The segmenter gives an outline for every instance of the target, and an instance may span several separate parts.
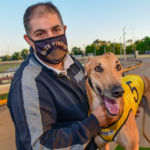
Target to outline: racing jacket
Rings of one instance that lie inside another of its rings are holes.
[[[14,123],[15,127],[16,141],[16,145],[18,150],[46,150],[55,149],[60,150],[71,149],[75,150],[88,149],[95,149],[94,144],[91,140],[98,132],[100,128],[99,124],[95,116],[92,113],[88,118],[88,113],[89,107],[86,93],[85,84],[84,70],[81,64],[76,60],[72,58],[74,62],[67,70],[67,75],[59,74],[52,70],[48,68],[38,61],[34,54],[32,48],[29,55],[25,61],[21,64],[19,69],[16,72],[12,81],[12,82],[8,97],[8,105],[12,119]]]

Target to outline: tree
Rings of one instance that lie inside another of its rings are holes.
[[[74,47],[73,47],[71,51],[72,54],[77,55],[82,55],[83,53],[81,49],[82,48]]]
[[[115,43],[115,54],[120,54],[120,45],[121,47],[120,43]]]
[[[12,55],[12,60],[20,60],[21,58],[20,53],[18,52],[14,52]]]
[[[100,49],[98,49],[96,54],[99,55],[100,55],[104,54],[105,46],[106,45],[103,45],[98,48]]]
[[[28,57],[29,51],[28,49],[23,49],[20,54],[20,55],[22,59],[26,59],[27,55]]]
[[[129,54],[133,53],[133,47],[134,46],[130,45],[126,47],[126,53]]]
[[[106,53],[104,52],[108,52],[111,51],[112,47],[110,42],[108,41],[109,42],[105,41],[101,41],[97,39],[98,40],[96,40],[90,45],[86,46],[86,54],[91,53],[95,54],[95,50],[96,51],[96,55],[100,55]]]
[[[139,52],[139,54],[143,54],[146,52],[144,51],[150,50],[150,37],[146,37],[141,40],[136,41],[136,48]]]
[[[3,55],[1,59],[3,60],[1,61],[7,61],[11,60],[11,56],[7,54],[4,56]]]
[[[95,39],[97,40],[93,41],[93,44],[95,44],[99,45],[100,44],[100,40],[99,39]]]
[[[90,44],[92,45],[87,45],[85,49],[85,53],[88,54],[93,53],[94,55],[95,48],[94,44]]]

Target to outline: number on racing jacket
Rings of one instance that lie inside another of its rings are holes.
[[[126,82],[130,89],[133,95],[134,91],[135,91],[137,95],[137,97],[136,99],[134,95],[134,98],[135,102],[137,103],[138,101],[139,95],[137,90],[136,87],[133,86],[132,88],[131,85],[132,81],[127,81],[129,82]]]

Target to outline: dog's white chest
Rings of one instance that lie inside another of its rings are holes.
[[[92,108],[93,110],[97,108],[100,104],[100,101],[98,97],[94,94],[94,100],[93,98]]]

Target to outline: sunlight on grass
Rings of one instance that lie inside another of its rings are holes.
[[[21,64],[16,63],[18,64],[13,63],[11,64],[0,64],[0,72],[4,72],[8,70],[9,69],[13,69],[19,66]]]
[[[118,146],[114,149],[117,150],[126,150],[120,146]],[[146,148],[140,147],[139,150],[150,150],[150,148]]]

